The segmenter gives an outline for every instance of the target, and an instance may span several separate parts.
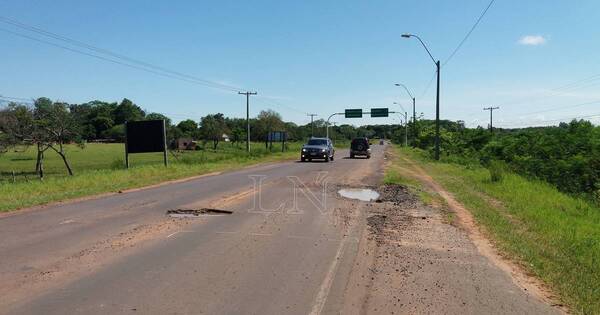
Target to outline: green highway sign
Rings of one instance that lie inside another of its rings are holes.
[[[362,109],[345,109],[345,118],[362,118]]]
[[[371,112],[371,117],[388,117],[388,108],[372,108],[370,114]]]

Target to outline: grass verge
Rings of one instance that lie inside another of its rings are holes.
[[[82,150],[71,147],[72,152],[71,160],[76,171],[72,177],[62,175],[62,167],[55,157],[48,157],[48,162],[49,175],[42,181],[34,177],[29,181],[22,180],[15,183],[4,181],[0,186],[0,212],[5,212],[27,207],[110,192],[146,186],[166,181],[190,177],[220,171],[232,170],[259,163],[278,161],[297,158],[299,151],[299,145],[290,146],[289,152],[268,152],[262,145],[262,149],[256,148],[251,155],[247,155],[242,149],[227,148],[223,150],[201,152],[197,151],[181,154],[177,160],[172,158],[168,167],[164,167],[161,163],[162,154],[151,154],[147,156],[131,156],[139,163],[132,162],[133,167],[128,170],[123,169],[123,161],[118,159],[122,154],[122,148],[115,144],[97,144]],[[19,152],[19,158],[15,159],[14,155],[2,156],[4,160],[0,160],[0,166],[23,167],[20,163],[28,161],[27,167],[31,168],[36,161],[28,158],[33,152]],[[8,163],[16,160],[18,163]]]
[[[547,283],[551,288],[572,311],[583,314],[600,314],[600,208],[586,200],[564,194],[545,182],[526,179],[513,173],[506,173],[499,182],[491,182],[489,170],[477,165],[463,165],[433,161],[422,151],[396,147],[390,173],[386,174],[386,180],[396,180],[394,165],[406,164],[399,156],[407,158],[421,167],[470,211],[478,223],[503,253],[517,261],[529,272]],[[411,182],[411,178],[408,173],[408,180],[400,178],[400,182]]]

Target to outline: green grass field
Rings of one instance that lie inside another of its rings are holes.
[[[298,158],[301,144],[296,142],[289,142],[287,152],[281,152],[281,145],[273,144],[273,153],[266,149],[263,143],[252,143],[250,156],[245,151],[245,147],[242,143],[239,147],[223,142],[216,151],[208,150],[184,151],[177,154],[177,158],[169,154],[169,167],[164,167],[162,153],[130,154],[130,170],[124,169],[124,144],[87,144],[83,149],[71,144],[67,148],[67,155],[74,171],[74,176],[68,176],[62,161],[56,153],[47,150],[45,160],[45,177],[43,181],[39,180],[34,173],[36,158],[35,148],[19,149],[0,155],[0,212],[57,201],[155,184],[164,181],[194,176],[212,172],[230,170],[258,163]],[[12,171],[18,174],[13,183]]]
[[[501,182],[491,182],[489,170],[476,165],[463,165],[433,161],[422,151],[395,147],[396,152],[419,164],[425,170],[439,183],[469,209],[488,235],[502,251],[512,257],[528,271],[548,284],[575,313],[588,314],[600,314],[600,208],[589,201],[564,194],[545,182],[527,179],[512,173],[506,173]],[[396,158],[386,177],[386,181],[418,185],[408,174],[400,174],[394,166],[404,162]]]

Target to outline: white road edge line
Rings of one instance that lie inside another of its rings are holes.
[[[165,238],[169,238],[179,233],[184,233],[191,232],[193,231],[177,231],[175,232],[170,234]]]
[[[338,265],[343,255],[345,248],[345,238],[340,243],[337,252],[321,285],[312,308],[310,315],[320,315],[326,301],[336,274]]]

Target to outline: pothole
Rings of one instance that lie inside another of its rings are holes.
[[[233,213],[233,211],[217,209],[207,208],[203,208],[199,209],[178,209],[168,210],[166,214],[167,216],[175,218],[193,218],[201,216],[205,216],[212,215],[210,216],[228,215]]]
[[[379,193],[376,191],[372,189],[340,189],[338,192],[341,196],[347,198],[351,199],[355,199],[363,201],[367,201],[377,200],[379,197]]]

